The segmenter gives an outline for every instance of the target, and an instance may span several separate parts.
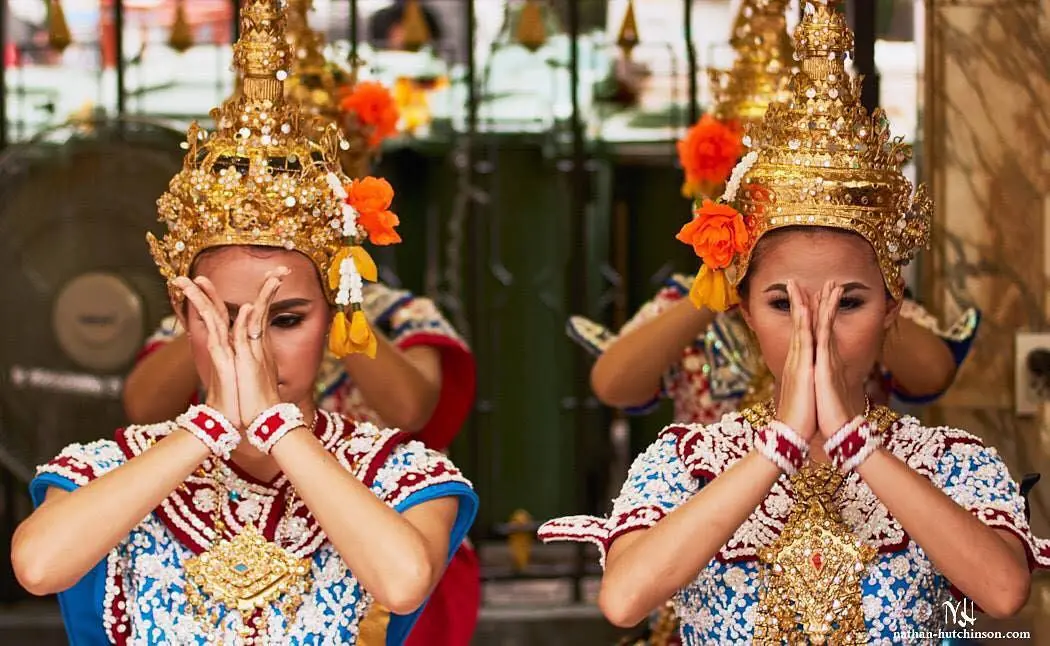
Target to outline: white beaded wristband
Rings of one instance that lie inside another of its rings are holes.
[[[250,425],[246,433],[248,440],[255,448],[264,453],[269,454],[275,444],[289,432],[297,428],[306,426],[303,414],[296,405],[289,403],[280,403],[262,412]]]
[[[878,435],[873,432],[874,426],[863,416],[858,416],[845,425],[824,443],[824,449],[832,463],[842,471],[849,472],[855,469],[867,459],[881,444]]]
[[[792,475],[800,469],[808,453],[808,444],[792,429],[781,422],[774,420],[758,432],[755,442],[755,449],[788,475]]]
[[[221,413],[212,407],[201,404],[195,404],[176,419],[176,424],[195,436],[210,449],[213,454],[227,460],[241,440],[241,436],[231,422]]]

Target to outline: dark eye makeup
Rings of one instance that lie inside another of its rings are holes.
[[[304,319],[303,314],[287,313],[281,313],[272,317],[270,322],[273,327],[288,329],[296,327],[302,323]]]
[[[864,299],[857,296],[847,295],[842,297],[839,302],[839,310],[844,311],[855,310],[863,306],[865,302]],[[785,295],[777,295],[770,299],[768,303],[772,309],[783,312],[790,312],[790,299]]]

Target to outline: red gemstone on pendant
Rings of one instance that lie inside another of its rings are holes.
[[[818,571],[822,569],[824,562],[823,555],[819,552],[814,552],[811,556],[811,562],[814,567]]]

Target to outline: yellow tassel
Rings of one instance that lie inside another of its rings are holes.
[[[711,270],[706,265],[701,267],[690,290],[689,297],[692,303],[699,309],[705,307],[716,312],[723,312],[740,302],[736,290],[730,283],[724,271],[720,270]]]
[[[193,34],[192,29],[187,18],[183,0],[179,0],[176,6],[174,19],[168,41],[169,46],[178,53],[183,53],[189,49],[194,45]]]
[[[365,248],[358,246],[352,246],[349,252],[353,260],[357,270],[364,280],[377,283],[378,277],[377,265]]]
[[[351,353],[351,349],[349,339],[349,323],[344,312],[338,311],[334,317],[329,331],[328,348],[331,354],[338,358],[343,358]]]
[[[518,43],[532,52],[545,45],[547,37],[543,19],[543,13],[537,0],[527,0],[519,16],[516,36]]]
[[[364,354],[370,358],[374,358],[376,354],[378,342],[362,310],[353,311],[350,327],[350,337],[352,352]]]
[[[401,27],[403,31],[403,47],[411,52],[419,49],[430,42],[432,36],[422,8],[418,0],[409,0],[406,4],[402,18]]]
[[[72,43],[71,35],[60,0],[51,0],[50,6],[48,32],[49,45],[55,50],[61,53]]]
[[[327,272],[328,285],[330,290],[338,290],[341,277],[340,270],[343,260],[351,257],[358,272],[365,281],[376,282],[378,278],[376,264],[368,252],[362,247],[355,245],[341,248],[333,258]]]
[[[340,271],[342,263],[350,254],[350,247],[342,247],[333,258],[327,272],[328,288],[333,291],[338,290],[341,276]]]
[[[617,44],[624,53],[625,57],[629,58],[635,46],[639,43],[639,39],[635,14],[633,0],[628,0],[627,9],[621,25],[618,37]]]
[[[343,311],[337,312],[333,319],[329,332],[328,349],[331,354],[337,358],[342,358],[352,354],[364,354],[371,358],[375,357],[378,345],[378,341],[369,324],[362,310],[354,310],[349,320]]]

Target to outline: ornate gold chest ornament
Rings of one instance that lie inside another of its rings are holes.
[[[844,477],[829,463],[815,464],[809,463],[791,478],[797,500],[783,531],[774,543],[758,552],[763,568],[754,638],[756,644],[860,644],[868,642],[862,607],[861,583],[868,566],[875,558],[877,551],[859,541],[841,519],[832,498]]]
[[[205,627],[218,628],[230,612],[239,612],[242,620],[237,633],[245,645],[254,644],[259,636],[268,632],[267,610],[275,603],[286,627],[293,625],[304,598],[312,589],[311,559],[300,557],[268,540],[254,524],[248,522],[235,536],[227,537],[228,529],[222,517],[222,505],[231,494],[217,470],[210,474],[215,485],[216,499],[211,517],[218,539],[204,552],[185,561],[183,565],[186,578],[185,590],[188,604],[198,622]],[[293,513],[293,494],[290,490],[284,500],[284,512],[278,527],[290,527]],[[319,418],[316,413],[308,428],[312,434]],[[197,475],[208,477],[208,473],[202,465]]]
[[[198,620],[216,627],[228,611],[239,611],[242,617],[240,635],[248,645],[254,642],[255,636],[266,631],[265,609],[272,603],[280,601],[281,614],[287,626],[293,623],[303,597],[310,590],[310,560],[296,557],[276,544],[270,542],[252,525],[248,525],[237,536],[216,542],[209,550],[185,562],[187,600]]]
[[[776,541],[759,551],[761,581],[753,644],[823,644],[848,645],[869,643],[862,606],[862,582],[868,567],[876,558],[877,550],[859,540],[842,520],[834,500],[834,495],[844,482],[844,475],[831,464],[807,462],[791,479],[795,502],[786,524]],[[775,418],[775,406],[769,401],[745,411],[743,416],[755,429]],[[884,407],[873,407],[866,412],[866,417],[873,422],[881,433],[897,419],[896,414]]]

